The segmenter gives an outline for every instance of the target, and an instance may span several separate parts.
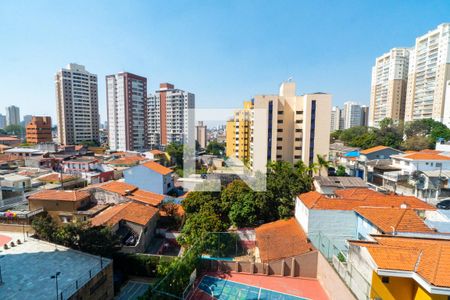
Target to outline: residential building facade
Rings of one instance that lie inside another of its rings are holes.
[[[49,142],[52,142],[52,129],[51,118],[48,116],[33,116],[31,120],[26,127],[26,139],[27,143],[34,144]]]
[[[296,96],[296,86],[295,82],[290,81],[281,83],[279,95],[258,95],[253,98],[252,120],[251,129],[252,135],[250,143],[250,165],[253,171],[265,171],[267,162],[281,160],[293,163],[302,160],[307,166],[318,159],[315,155],[328,155],[331,117],[331,95],[324,93],[305,94],[300,96]]]
[[[372,77],[370,103],[370,108],[368,124],[373,127],[379,127],[379,122],[385,118],[390,118],[396,121],[400,121],[404,120],[408,73],[410,49],[406,48],[394,48],[376,59],[375,64],[372,68]]]
[[[192,111],[195,107],[195,95],[191,93],[175,88],[174,84],[166,83],[160,83],[160,89],[148,97],[148,139],[150,148],[155,148],[164,147],[173,142],[177,142],[184,143],[188,138],[190,126],[194,128],[193,120]]]
[[[361,105],[355,102],[349,101],[344,103],[343,114],[344,123],[343,125],[343,129],[347,129],[358,126],[361,126],[362,122],[362,112]]]
[[[98,100],[98,90],[97,75],[88,72],[83,65],[70,63],[67,67],[58,71],[55,77],[57,108],[57,122],[59,142],[64,145],[70,145],[79,144],[85,141],[90,141],[99,142],[99,123]]]
[[[203,124],[202,120],[201,122],[200,120],[196,126],[196,140],[201,148],[204,149],[207,147],[207,126]]]
[[[450,124],[450,95],[447,88],[450,84],[450,23],[446,23],[440,25],[435,29],[417,38],[414,48],[411,50],[408,77],[408,81],[405,110],[405,121],[410,121],[428,118],[432,118],[437,121],[444,122],[448,127]]]
[[[21,120],[20,119],[20,108],[16,106],[13,105],[11,106],[6,107],[6,126],[13,125],[19,125]]]
[[[234,112],[233,118],[227,121],[226,128],[226,157],[234,157],[239,159],[242,161],[249,161],[250,157],[251,124],[251,110],[253,107],[253,103],[250,101],[244,101],[244,108],[240,110]]]
[[[111,150],[134,151],[145,151],[148,145],[147,140],[147,78],[126,72],[106,76],[106,95],[107,101],[109,145]]]
[[[0,129],[4,129],[7,125],[6,124],[6,116],[1,114],[0,115]]]
[[[331,112],[331,124],[330,131],[333,132],[342,129],[340,125],[341,125],[341,110],[339,107],[335,106],[333,106]]]

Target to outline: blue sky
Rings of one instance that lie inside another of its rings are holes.
[[[54,75],[57,70],[71,62],[84,64],[88,70],[99,75],[99,101],[102,121],[106,120],[105,103],[104,76],[121,71],[129,71],[149,78],[149,91],[155,90],[161,82],[170,82],[181,88],[195,93],[197,107],[231,108],[240,107],[242,102],[256,94],[277,93],[280,82],[292,76],[297,83],[298,93],[322,91],[332,93],[335,106],[349,100],[369,103],[371,68],[375,58],[393,47],[412,46],[416,37],[444,22],[450,22],[450,1],[344,1],[286,1],[215,0],[195,1],[131,1],[3,1],[0,8],[0,113],[4,113],[4,107],[13,104],[20,106],[21,114],[48,115],[55,117]]]

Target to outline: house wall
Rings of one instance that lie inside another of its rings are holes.
[[[309,210],[308,235],[317,248],[317,238],[319,234],[326,237],[333,244],[328,246],[332,252],[332,246],[336,247],[338,250],[342,250],[346,249],[346,241],[349,239],[357,239],[357,220],[356,215],[353,211],[333,210]]]
[[[107,267],[94,276],[93,276],[91,280],[78,290],[74,295],[69,298],[69,300],[76,300],[80,299],[93,300],[101,299],[105,300],[109,300],[114,298],[113,273],[113,263],[111,262]]]
[[[167,187],[164,186],[164,176],[151,170],[144,166],[140,165],[133,167],[123,171],[125,182],[136,186],[140,189],[160,194],[164,194],[167,193]]]
[[[317,264],[317,278],[328,295],[331,300],[339,300],[343,299],[350,300],[356,299],[352,293],[336,272],[323,255],[318,251]]]
[[[54,200],[50,201],[40,200],[30,200],[29,198],[29,209],[32,211],[42,207],[45,211],[54,211],[71,212],[75,212],[81,205],[81,201],[58,201]],[[86,202],[89,202],[89,199],[87,199]]]
[[[392,155],[400,154],[402,152],[397,150],[388,148],[389,149],[385,149],[377,151],[372,153],[366,154],[362,154],[360,155],[360,159],[361,161],[365,161],[379,159],[385,159],[390,158],[391,154]]]
[[[409,299],[414,299],[413,294],[414,296],[415,285],[414,280],[409,278],[393,277],[389,277],[389,283],[382,283],[382,277],[375,272],[373,272],[372,279],[372,284],[371,297],[374,298],[378,297],[384,300]]]
[[[296,197],[295,210],[295,217],[296,219],[302,227],[304,231],[304,232],[308,234],[309,230],[308,224],[309,222],[309,209],[304,205],[302,201],[300,201],[298,197]]]
[[[359,215],[357,215],[357,238],[361,240],[373,240],[373,238],[369,235],[374,234],[380,234],[379,230],[375,227],[369,222],[366,219]]]

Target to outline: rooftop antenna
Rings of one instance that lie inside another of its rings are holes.
[[[288,82],[292,82],[293,81],[293,77],[291,75],[288,79]]]

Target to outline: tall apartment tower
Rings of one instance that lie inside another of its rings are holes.
[[[233,118],[227,121],[226,128],[226,154],[228,157],[232,157],[240,159],[241,161],[248,162],[250,159],[250,151],[251,129],[251,120],[253,104],[252,101],[244,101],[244,108],[236,111],[235,110]]]
[[[443,122],[450,127],[450,95],[447,91],[450,86],[450,23],[446,23],[440,25],[435,29],[422,36],[416,38],[415,45],[410,54],[405,114],[405,121],[411,121],[426,118],[432,118],[437,121]]]
[[[7,126],[12,125],[19,125],[21,120],[20,119],[20,111],[19,107],[12,105],[13,106],[6,107],[6,124]]]
[[[343,114],[344,121],[343,128],[346,129],[357,126],[361,126],[362,122],[362,112],[361,105],[355,102],[354,102],[349,101],[344,103]]]
[[[31,121],[27,124],[26,129],[26,139],[27,143],[34,144],[52,142],[52,129],[51,118],[48,116],[32,116]]]
[[[333,106],[331,112],[331,124],[330,131],[333,132],[342,129],[341,124],[341,110],[339,107],[335,106]]]
[[[293,163],[301,160],[307,165],[318,160],[316,154],[328,155],[331,118],[331,108],[332,98],[330,94],[322,93],[305,94],[301,96],[296,95],[296,83],[289,81],[281,84],[279,95],[256,95],[253,100],[250,149],[250,165],[254,171],[265,171],[267,162],[281,160]]]
[[[0,129],[4,129],[7,125],[5,124],[7,123],[6,120],[6,116],[4,115],[0,114]]]
[[[159,90],[155,91],[155,94],[148,97],[148,140],[151,148],[155,148],[164,147],[173,142],[184,143],[187,139],[189,134],[196,134],[192,131],[194,130],[193,117],[190,115],[195,107],[195,95],[191,93],[175,88],[173,84],[167,83],[161,83]]]
[[[394,48],[376,59],[375,64],[372,68],[372,75],[371,90],[369,119],[368,124],[372,127],[379,127],[379,122],[385,118],[390,118],[396,121],[402,121],[404,118],[408,75],[408,71],[410,51],[408,48]]]
[[[70,63],[66,68],[59,69],[55,77],[57,108],[57,121],[59,142],[64,145],[71,145],[78,144],[84,141],[99,141],[99,123],[98,100],[98,90],[97,75],[88,72],[83,65]]]
[[[369,106],[365,105],[362,105],[361,108],[361,126],[368,126],[369,114],[370,109]]]
[[[142,151],[146,150],[148,146],[147,135],[147,78],[126,72],[106,76],[106,90],[109,143],[110,149],[114,150],[131,151]]]
[[[207,126],[203,124],[203,121],[199,121],[197,125],[196,126],[196,135],[195,137],[200,147],[200,148],[205,149],[207,146]]]

